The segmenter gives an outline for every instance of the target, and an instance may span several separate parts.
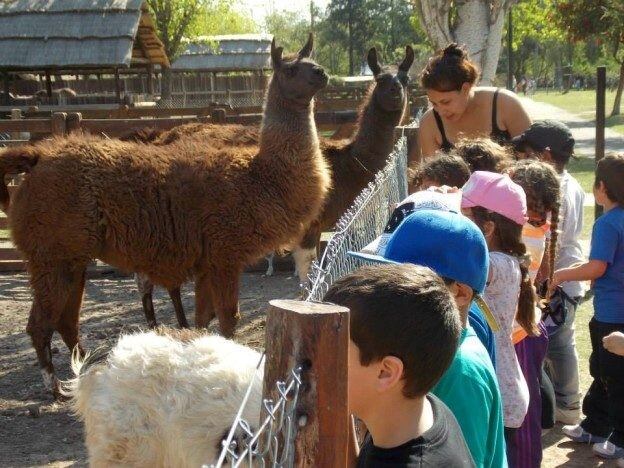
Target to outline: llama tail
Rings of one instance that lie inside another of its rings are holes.
[[[10,203],[10,196],[5,179],[5,175],[15,175],[21,173],[28,172],[37,164],[40,155],[39,151],[35,146],[28,145],[5,149],[0,154],[0,208],[7,213]]]

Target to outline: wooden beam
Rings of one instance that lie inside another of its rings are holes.
[[[286,381],[293,367],[302,366],[301,385],[298,404],[294,412],[296,419],[293,423],[298,425],[293,465],[298,467],[345,467],[349,435],[348,396],[347,392],[349,327],[349,312],[347,308],[334,305],[290,300],[275,300],[270,302],[266,325],[266,359],[264,377],[263,399],[272,399],[275,403],[279,397],[276,381]]]

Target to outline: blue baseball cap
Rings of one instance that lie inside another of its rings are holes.
[[[499,328],[490,310],[480,296],[485,289],[488,275],[489,261],[487,244],[481,230],[468,218],[456,212],[424,209],[414,212],[404,219],[392,234],[383,252],[378,254],[363,252],[348,252],[352,256],[370,261],[382,263],[411,263],[429,267],[440,276],[470,286],[475,293],[475,300],[482,309],[492,329]]]

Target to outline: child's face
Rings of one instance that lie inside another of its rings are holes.
[[[374,410],[375,404],[381,398],[391,393],[402,392],[403,363],[400,359],[392,356],[387,356],[377,362],[372,362],[365,366],[361,364],[359,347],[350,339],[348,353],[348,388],[349,412],[365,420],[370,411]]]

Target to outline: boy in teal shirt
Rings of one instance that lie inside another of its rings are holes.
[[[479,295],[484,290],[488,272],[488,259],[487,246],[482,233],[474,223],[458,213],[432,210],[420,210],[405,219],[393,233],[382,255],[351,253],[355,256],[377,262],[412,263],[429,267],[444,279],[455,298],[463,327],[458,350],[449,368],[431,392],[446,404],[457,419],[476,466],[498,468],[507,466],[502,417],[502,403],[495,372],[488,354],[473,330],[468,325],[468,313],[473,301],[482,302]]]

